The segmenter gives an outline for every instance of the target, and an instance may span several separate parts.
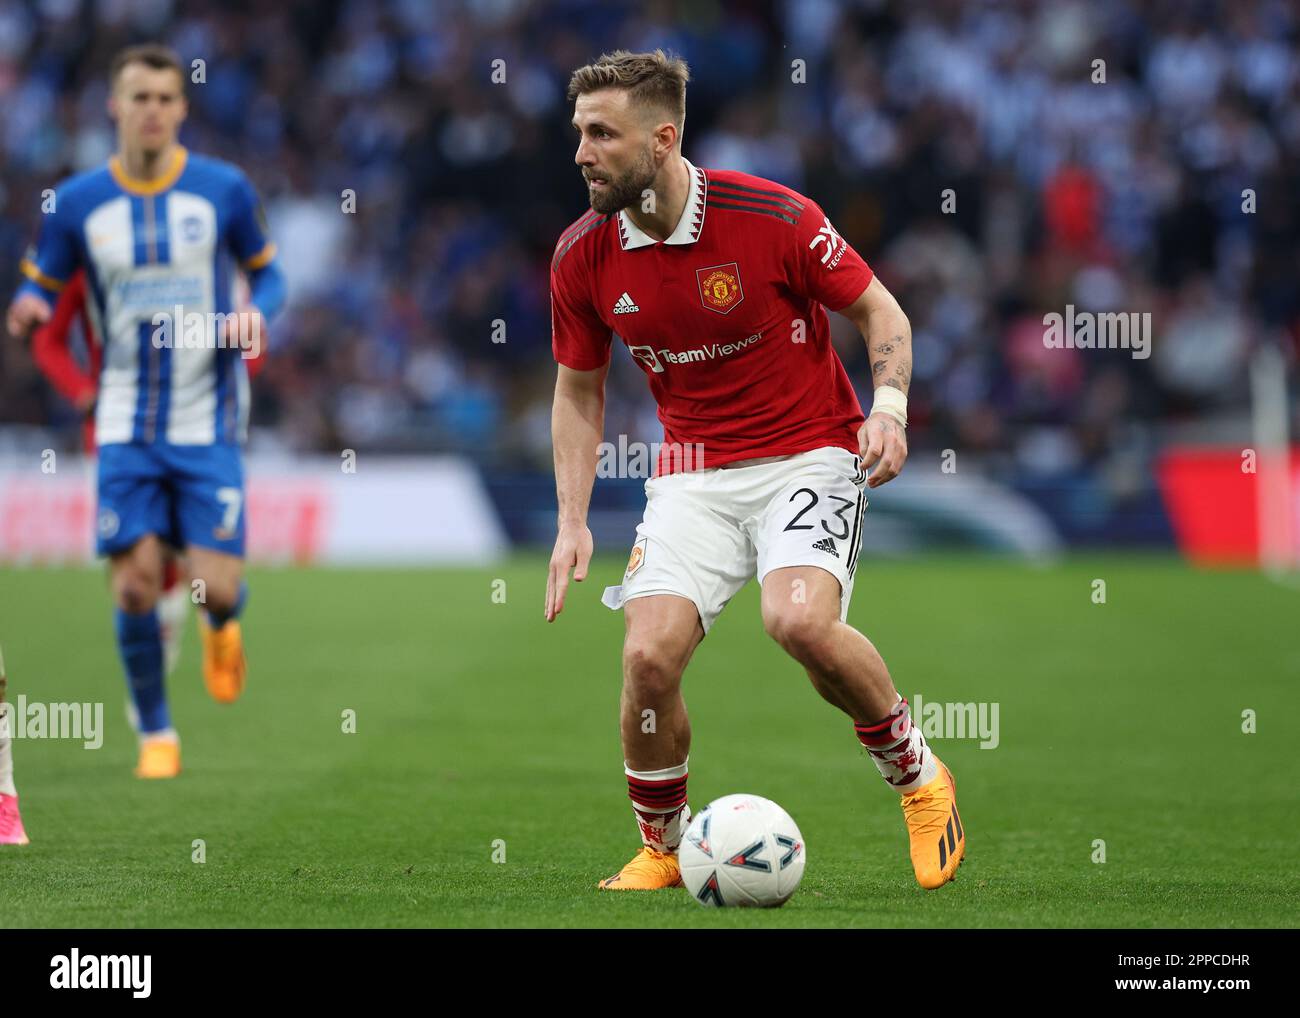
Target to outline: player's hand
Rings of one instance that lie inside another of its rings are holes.
[[[241,355],[252,359],[257,358],[263,350],[267,337],[267,330],[264,318],[259,309],[251,305],[244,305],[233,315],[223,320],[221,324],[222,334],[219,338],[227,348],[239,348]]]
[[[6,315],[6,326],[9,333],[16,339],[25,340],[33,328],[48,322],[53,312],[47,301],[33,293],[25,293],[16,298],[11,304]]]
[[[568,524],[560,527],[550,563],[546,594],[545,617],[549,623],[562,611],[569,580],[570,569],[573,569],[573,580],[580,582],[586,578],[594,547],[593,536],[586,525]]]
[[[885,483],[898,475],[907,459],[907,447],[905,429],[895,418],[887,414],[877,413],[868,417],[861,428],[858,435],[860,451],[864,467],[871,472],[867,482],[868,487],[873,488]]]

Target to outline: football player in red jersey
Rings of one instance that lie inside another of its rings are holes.
[[[579,141],[575,159],[587,184],[591,210],[561,234],[551,265],[553,352],[559,365],[552,420],[559,515],[544,614],[552,622],[563,609],[569,581],[585,579],[594,544],[586,519],[603,431],[604,383],[615,332],[645,372],[664,428],[664,442],[622,586],[608,588],[602,601],[625,615],[621,725],[626,780],[644,846],[620,872],[600,882],[602,889],[653,889],[681,884],[676,851],[689,821],[687,781],[690,728],[680,691],[682,671],[726,603],[752,576],[759,578],[764,629],[804,668],[820,696],[847,714],[884,780],[900,794],[916,879],[928,889],[951,881],[966,851],[952,774],[927,745],[872,642],[846,622],[868,490],[896,477],[906,458],[906,397],[912,369],[910,325],[895,299],[812,200],[778,183],[743,173],[697,168],[681,155],[688,67],[670,54],[618,51],[574,72],[569,87]],[[832,346],[825,307],[852,319],[866,340],[876,394],[866,416]]]

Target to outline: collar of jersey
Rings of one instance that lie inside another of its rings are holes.
[[[706,180],[704,171],[693,166],[689,160],[685,160],[690,176],[690,191],[681,217],[674,230],[662,243],[673,245],[684,245],[694,243],[701,233],[704,219],[706,200]],[[624,251],[659,243],[634,224],[625,210],[620,210],[618,217],[621,244]]]
[[[112,156],[109,161],[109,169],[116,183],[124,190],[139,195],[156,195],[172,187],[179,178],[187,163],[188,153],[185,147],[178,144],[175,148],[171,166],[161,175],[151,180],[138,179],[127,174],[118,155]]]

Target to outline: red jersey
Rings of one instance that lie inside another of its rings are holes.
[[[683,215],[673,233],[660,244],[639,229],[624,211],[609,217],[590,211],[562,233],[551,266],[553,355],[561,365],[589,371],[608,362],[613,334],[618,335],[647,375],[669,447],[697,447],[702,455],[685,458],[693,468],[714,467],[736,460],[797,453],[829,445],[858,453],[857,434],[865,415],[832,344],[824,306],[839,311],[856,301],[874,278],[871,269],[833,228],[817,203],[780,184],[739,172],[699,169],[686,162],[692,183]],[[657,474],[681,469],[682,458],[661,448]]]

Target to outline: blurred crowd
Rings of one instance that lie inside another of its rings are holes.
[[[912,447],[967,449],[1016,472],[1090,471],[1130,484],[1172,427],[1236,427],[1244,420],[1248,355],[1261,342],[1282,345],[1294,364],[1300,325],[1300,12],[1286,0],[995,0],[801,0],[625,3],[590,0],[307,0],[277,3],[177,2],[170,0],[0,0],[0,295],[7,303],[19,258],[38,226],[40,189],[108,157],[115,141],[105,110],[107,61],[122,44],[161,38],[197,69],[183,142],[243,166],[262,194],[290,284],[290,307],[272,328],[272,359],[255,386],[254,447],[466,451],[491,466],[549,464],[549,258],[559,232],[586,209],[564,92],[570,70],[615,47],[674,49],[692,65],[683,152],[698,165],[738,169],[778,180],[812,196],[900,299],[913,327]],[[1071,305],[1093,311],[1152,312],[1153,354],[1045,348],[1043,316]],[[59,428],[73,446],[77,423],[11,345],[0,353],[0,423]],[[607,434],[651,442],[661,435],[641,370],[617,350],[607,405]],[[862,340],[840,319],[835,342],[867,406],[871,379]]]

